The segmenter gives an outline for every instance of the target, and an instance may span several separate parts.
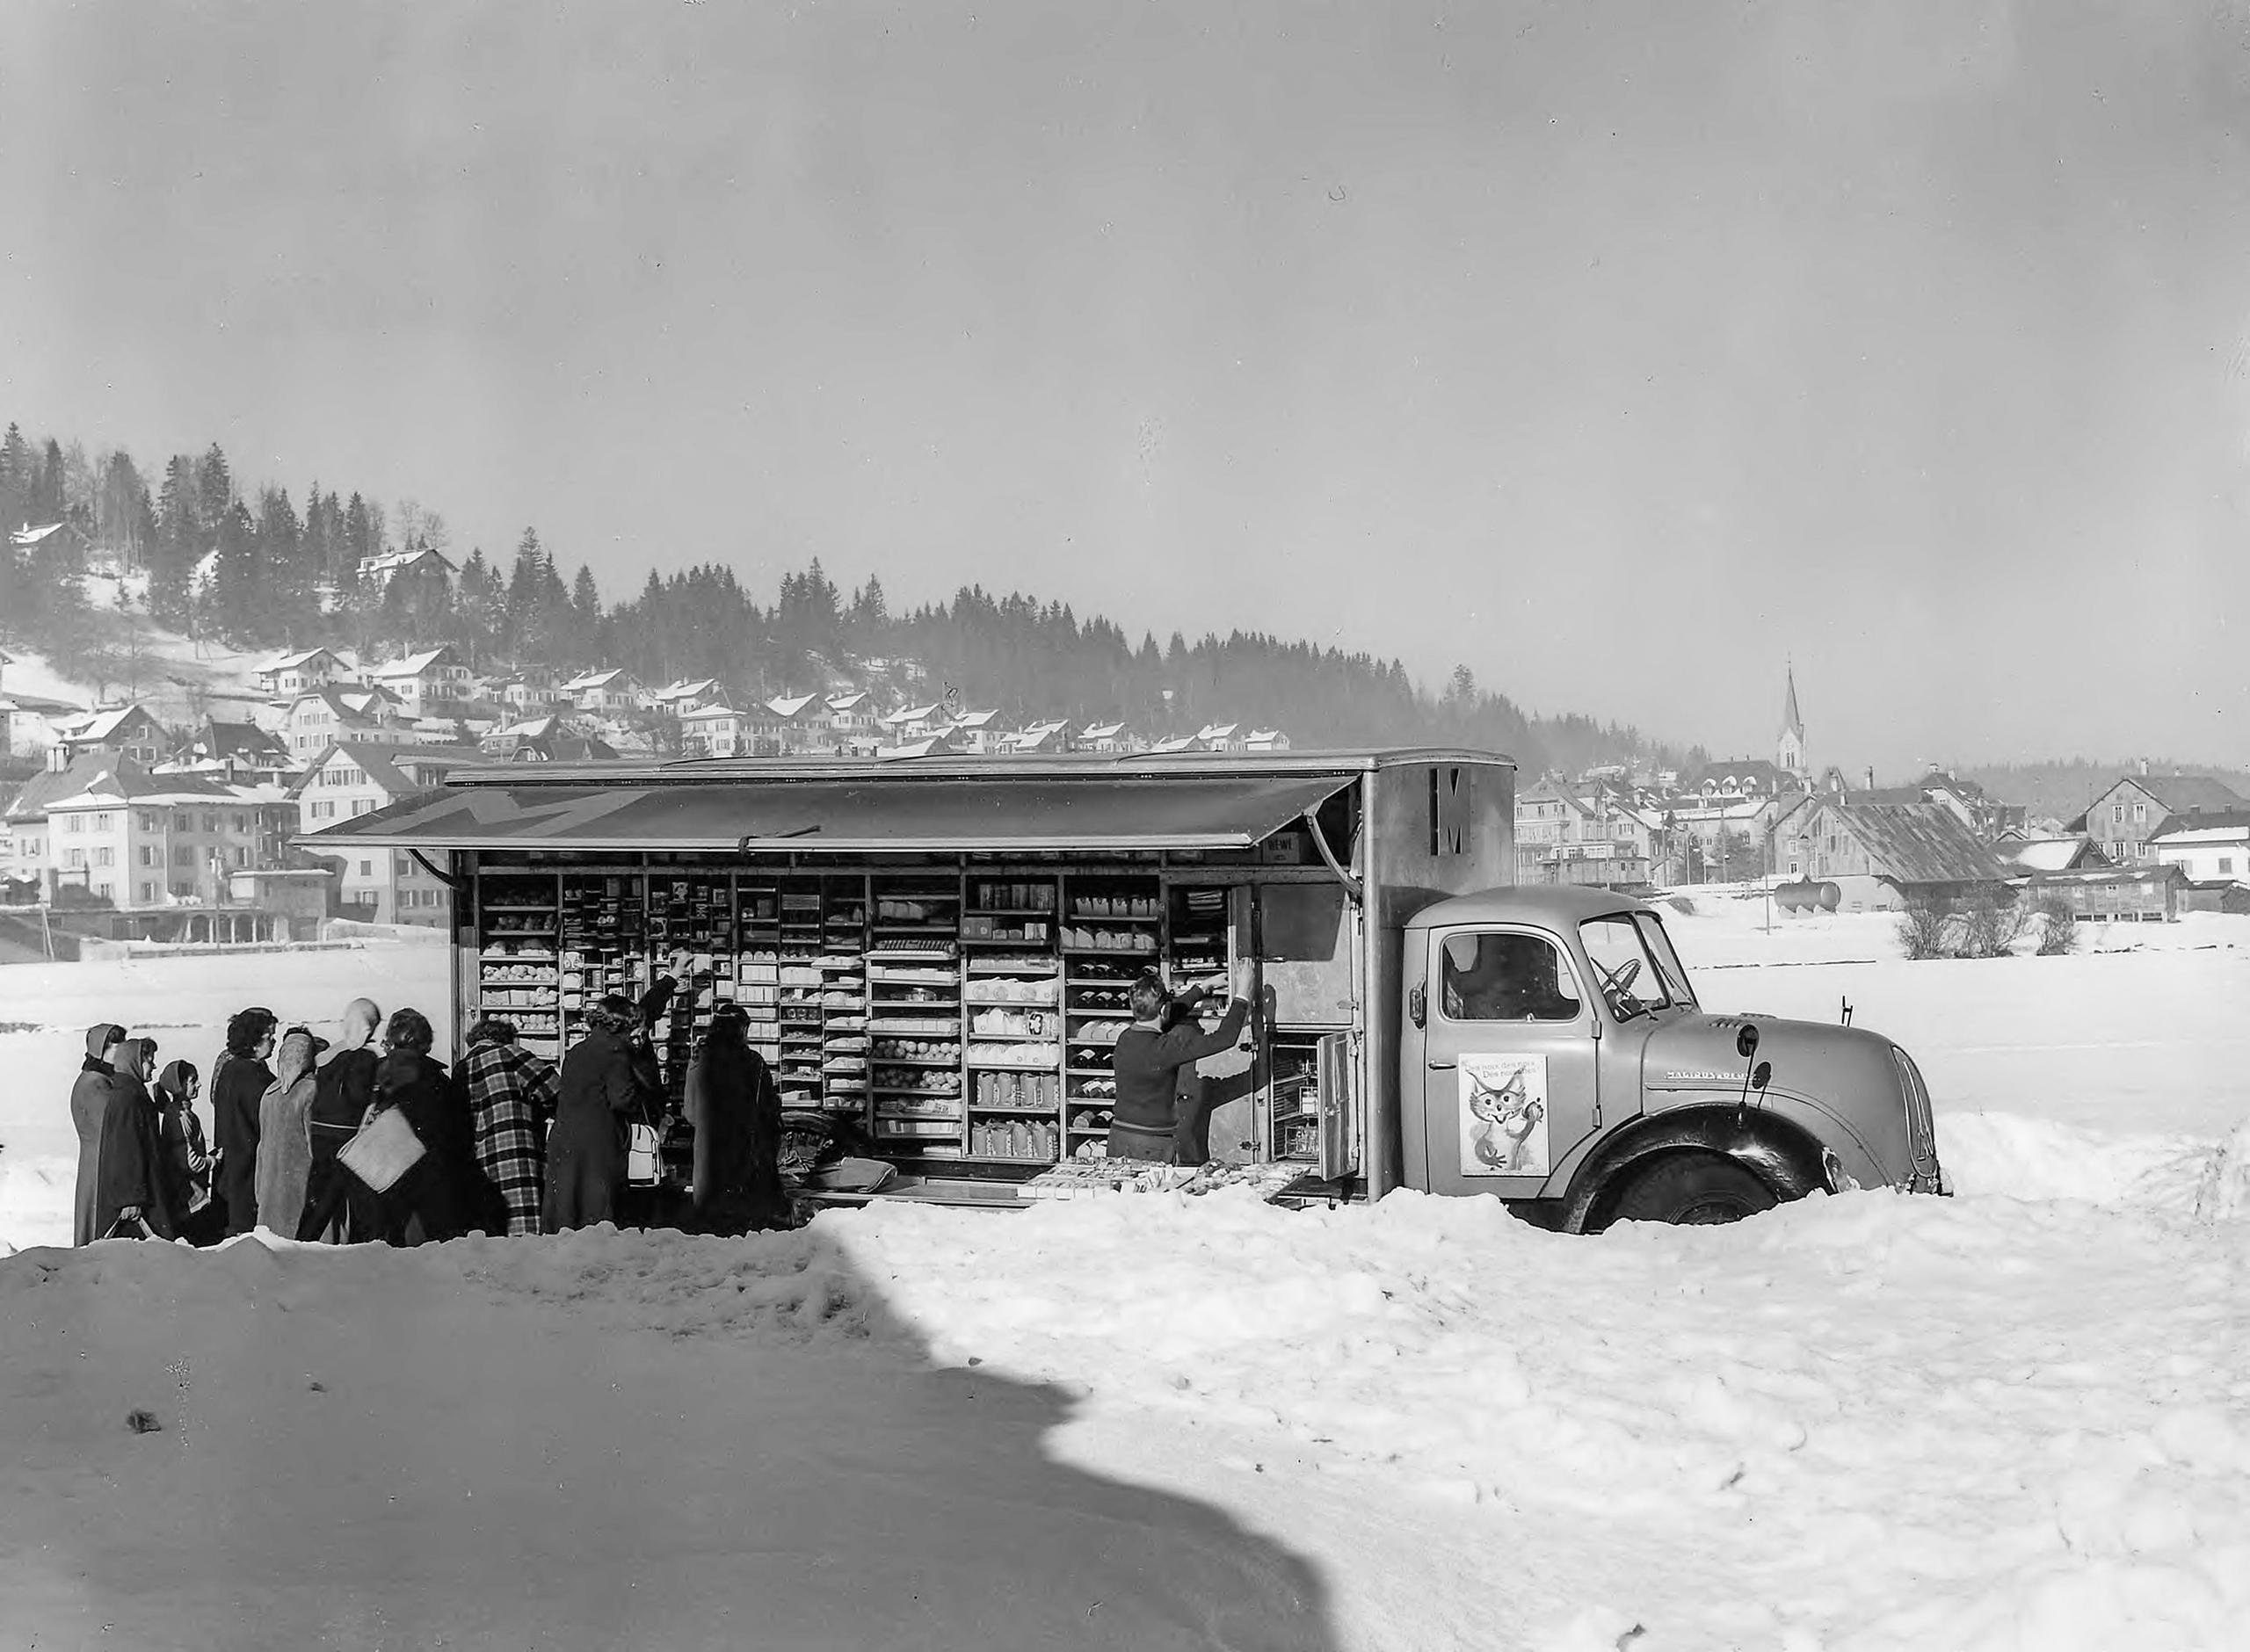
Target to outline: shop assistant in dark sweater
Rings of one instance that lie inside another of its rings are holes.
[[[1168,998],[1159,982],[1145,979],[1133,986],[1129,1002],[1135,1022],[1116,1040],[1112,1060],[1117,1096],[1108,1141],[1108,1156],[1165,1163],[1177,1161],[1177,1101],[1181,1068],[1234,1047],[1245,1024],[1249,1007],[1244,998],[1234,998],[1218,1025],[1207,1033],[1191,1020],[1165,1032],[1164,1025]]]

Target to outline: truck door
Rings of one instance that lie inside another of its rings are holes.
[[[1423,1082],[1428,1189],[1438,1193],[1491,1192],[1506,1199],[1536,1197],[1559,1162],[1596,1127],[1600,1114],[1596,1001],[1557,938],[1536,929],[1504,924],[1431,930]]]

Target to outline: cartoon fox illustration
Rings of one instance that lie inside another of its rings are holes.
[[[1540,1173],[1545,1167],[1535,1161],[1529,1140],[1543,1116],[1543,1103],[1528,1096],[1523,1070],[1518,1070],[1496,1090],[1473,1073],[1469,1074],[1471,1089],[1468,1104],[1478,1122],[1472,1134],[1472,1148],[1479,1163],[1501,1174]]]

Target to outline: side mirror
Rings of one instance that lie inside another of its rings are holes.
[[[1771,1070],[1770,1061],[1760,1061],[1752,1071],[1750,1081],[1752,1090],[1762,1093],[1770,1083]]]
[[[1425,984],[1418,983],[1409,992],[1407,1008],[1412,1024],[1418,1028],[1425,1027],[1426,1019],[1426,989]]]
[[[1760,1033],[1754,1024],[1745,1024],[1738,1031],[1736,1041],[1737,1053],[1746,1060],[1753,1055],[1760,1043]]]

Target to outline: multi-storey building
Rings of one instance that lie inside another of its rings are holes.
[[[310,837],[325,829],[437,786],[450,769],[489,759],[482,752],[465,749],[353,743],[333,744],[315,759],[295,794],[298,831]],[[451,921],[450,891],[443,882],[407,851],[356,845],[331,856],[315,841],[302,844],[306,852],[341,864],[339,901],[344,907],[365,912],[367,921],[443,926]]]

